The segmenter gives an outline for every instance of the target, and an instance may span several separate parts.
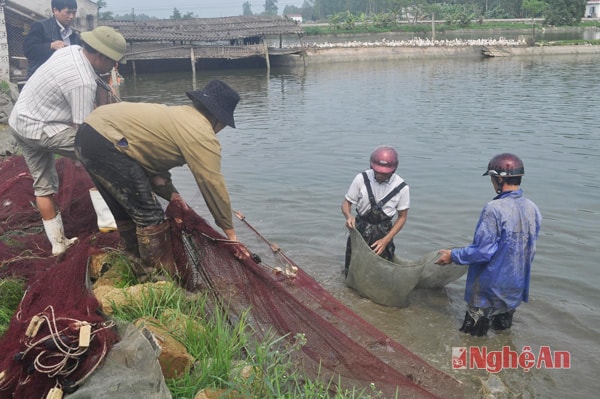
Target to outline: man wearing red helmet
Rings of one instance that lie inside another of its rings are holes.
[[[452,263],[469,265],[465,293],[467,308],[464,321],[460,331],[476,336],[486,335],[490,325],[495,330],[505,330],[511,327],[514,312],[522,301],[528,302],[531,265],[535,256],[536,244],[542,219],[539,209],[531,200],[525,198],[520,187],[524,169],[523,163],[515,154],[503,153],[492,158],[483,176],[489,175],[494,189],[498,195],[484,206],[476,227],[472,244],[465,247],[439,250],[440,256],[436,263],[442,265]]]
[[[376,147],[370,157],[370,169],[356,175],[347,192],[341,206],[342,212],[346,219],[346,227],[350,229],[355,228],[359,231],[372,250],[382,257],[391,261],[394,257],[395,247],[393,240],[394,236],[402,229],[406,221],[410,202],[409,188],[402,178],[395,173],[398,165],[398,153],[393,147],[386,145]],[[344,272],[347,277],[351,256],[351,245],[348,237]],[[357,217],[352,216],[352,204],[356,207]]]

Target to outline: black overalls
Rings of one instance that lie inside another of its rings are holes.
[[[370,247],[376,241],[384,237],[392,229],[392,218],[384,213],[383,206],[406,186],[406,182],[403,182],[397,186],[380,201],[376,202],[367,174],[364,171],[362,174],[367,190],[371,207],[364,215],[358,214],[356,218],[356,228]],[[388,260],[393,260],[395,250],[395,246],[392,239],[380,256]],[[351,258],[351,240],[349,236],[347,241],[344,274],[347,275]]]

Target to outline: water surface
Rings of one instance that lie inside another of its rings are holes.
[[[218,135],[223,147],[223,167],[234,208],[243,212],[251,223],[345,304],[396,340],[465,383],[466,397],[513,397],[534,398],[597,397],[600,383],[595,374],[600,354],[599,277],[597,265],[600,225],[600,184],[596,175],[600,162],[600,125],[594,97],[598,91],[600,56],[547,56],[474,60],[426,60],[318,65],[292,69],[200,72],[197,78],[199,88],[211,78],[222,78],[239,91],[242,99],[236,112],[237,130],[227,128]],[[469,244],[482,206],[495,195],[488,177],[481,177],[489,159],[499,152],[514,152],[524,160],[526,171],[522,188],[541,210],[544,219],[531,279],[531,299],[516,310],[512,331],[476,339],[458,332],[464,313],[464,277],[443,289],[414,291],[408,308],[385,308],[362,298],[344,285],[341,274],[346,235],[340,204],[353,176],[368,167],[368,155],[377,144],[392,144],[400,151],[399,173],[411,187],[411,205],[407,224],[395,240],[399,256],[412,259],[439,248]],[[504,370],[496,374],[481,370],[452,370],[452,347],[485,347],[495,351],[507,346],[520,353],[527,345],[536,353],[542,347],[571,353],[571,369]],[[125,100],[179,104],[188,102],[184,92],[192,88],[191,74],[159,74],[126,79],[121,95]],[[189,203],[213,222],[186,167],[174,171],[176,185]],[[241,235],[250,247],[255,243],[249,236]]]

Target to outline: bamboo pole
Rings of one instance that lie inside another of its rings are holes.
[[[304,67],[306,67],[306,50],[304,46],[304,44],[302,40],[302,36],[300,35],[298,35],[302,50],[301,53],[303,61]]]

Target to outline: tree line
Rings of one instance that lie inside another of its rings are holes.
[[[288,6],[284,8],[283,14],[301,14],[304,21],[360,20],[365,19],[378,22],[392,21],[415,22],[421,20],[428,20],[432,18],[463,24],[467,21],[489,19],[532,18],[543,18],[546,25],[561,26],[578,24],[584,16],[586,5],[586,0],[454,0],[450,2],[439,2],[439,0],[304,0],[302,7]],[[276,4],[278,0],[265,0],[271,2]]]
[[[286,5],[281,15],[300,14],[305,22],[320,22],[327,21],[333,25],[341,24],[348,27],[363,20],[382,26],[391,25],[401,22],[414,22],[431,19],[443,20],[450,24],[467,25],[473,20],[523,18],[544,18],[544,25],[557,26],[578,25],[584,15],[587,0],[454,0],[449,3],[432,0],[304,0],[302,7]],[[279,15],[278,0],[265,0],[264,9],[256,14],[252,9],[250,2],[246,1],[241,4],[241,15],[247,16],[256,15]],[[97,0],[100,19],[144,20],[154,18],[143,14],[114,15],[110,12],[100,11],[107,6],[106,0]],[[190,12],[182,12],[174,7],[171,19],[197,18],[202,17]]]

